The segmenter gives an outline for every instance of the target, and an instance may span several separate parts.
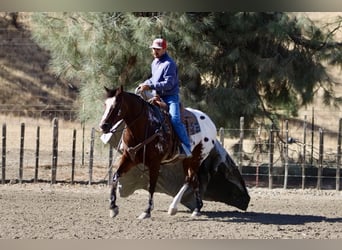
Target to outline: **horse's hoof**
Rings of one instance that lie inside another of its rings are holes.
[[[202,214],[201,213],[197,211],[193,211],[192,215],[190,216],[193,217],[198,217]]]
[[[117,216],[119,212],[119,208],[118,207],[114,207],[116,208],[110,209],[110,218],[113,218]]]
[[[178,211],[177,208],[172,208],[170,207],[168,211],[168,214],[171,215],[175,215],[177,212]]]
[[[146,219],[151,217],[151,214],[149,213],[144,212],[137,218],[140,219]]]

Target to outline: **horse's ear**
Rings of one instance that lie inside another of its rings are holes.
[[[121,85],[120,88],[120,92],[123,92],[123,85]]]
[[[112,89],[105,86],[104,85],[104,90],[105,88],[107,98],[113,97],[115,95],[115,91]]]

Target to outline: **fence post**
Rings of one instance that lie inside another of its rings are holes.
[[[113,171],[112,167],[113,161],[113,148],[110,144],[109,147],[109,158],[108,173],[108,180],[107,184],[110,185],[112,184],[112,175]]]
[[[257,132],[257,144],[258,146],[257,151],[258,149],[257,158],[256,174],[256,178],[255,183],[256,187],[258,187],[259,183],[259,175],[260,159],[260,155],[262,154],[261,135],[261,125],[259,124]]]
[[[289,145],[288,142],[289,138],[288,127],[288,120],[286,120],[285,123],[285,141],[286,139],[285,146],[285,165],[284,182],[284,187],[282,188],[286,189],[287,188],[288,178],[288,149]]]
[[[75,163],[76,147],[76,129],[74,129],[73,132],[73,138],[72,142],[73,140],[72,147],[72,167],[71,180],[71,184],[74,184],[74,180],[75,168]]]
[[[340,117],[339,124],[338,138],[337,153],[337,158],[336,175],[336,191],[339,191],[340,189],[340,176],[341,158],[341,151],[342,133],[342,120]]]
[[[269,135],[269,189],[272,189],[273,185],[273,163],[274,139],[273,133],[274,128],[274,124],[272,123]]]
[[[57,165],[58,157],[58,119],[56,116],[53,120],[53,135],[52,154],[52,159],[51,178],[51,184],[55,184],[56,182]]]
[[[6,180],[6,124],[3,124],[2,129],[2,184],[5,184]]]
[[[36,183],[38,180],[38,176],[39,160],[39,155],[40,139],[40,126],[37,126],[36,135],[36,146],[35,163],[35,167],[34,182]]]
[[[82,167],[84,166],[85,150],[85,120],[83,120],[81,121],[82,131],[82,147],[81,151],[82,149],[81,163]],[[85,112],[85,105],[83,102],[82,109],[82,114],[86,113]]]
[[[322,128],[320,128],[319,131],[319,162],[317,178],[317,189],[321,189],[322,176],[323,160],[323,154],[324,146],[323,148],[324,140],[324,132]]]
[[[305,180],[306,176],[305,175],[306,159],[306,135],[307,127],[307,123],[306,121],[307,117],[305,114],[304,118],[303,129],[303,150],[302,155],[303,153],[302,164],[302,189],[306,188],[305,187]]]
[[[313,165],[313,159],[314,143],[314,107],[312,107],[312,115],[311,130],[311,156],[310,163],[312,167]]]
[[[220,127],[219,132],[220,141],[222,146],[223,148],[224,146],[224,128],[222,127]]]
[[[82,152],[81,165],[84,166],[85,150],[85,122],[82,122]]]
[[[91,133],[90,150],[89,167],[89,185],[93,184],[92,183],[93,166],[94,147],[95,131],[94,127],[93,129],[92,127]]]
[[[24,150],[24,145],[25,129],[25,124],[23,123],[21,123],[21,128],[20,145],[20,152],[19,169],[19,181],[20,185],[22,183],[23,175],[23,166]]]
[[[241,174],[242,172],[242,167],[243,151],[243,146],[244,130],[244,117],[240,117],[240,132],[239,149],[239,170]]]

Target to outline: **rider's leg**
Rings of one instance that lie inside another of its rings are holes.
[[[191,147],[189,138],[185,127],[181,120],[180,110],[179,103],[179,99],[178,95],[174,95],[176,96],[169,96],[165,98],[163,98],[166,103],[167,103],[169,107],[169,111],[171,118],[172,125],[182,144],[186,157],[191,157]]]

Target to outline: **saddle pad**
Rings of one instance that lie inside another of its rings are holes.
[[[197,117],[190,111],[182,107],[181,110],[181,118],[183,123],[184,123],[189,136],[199,133],[201,131],[200,126],[198,122]]]

